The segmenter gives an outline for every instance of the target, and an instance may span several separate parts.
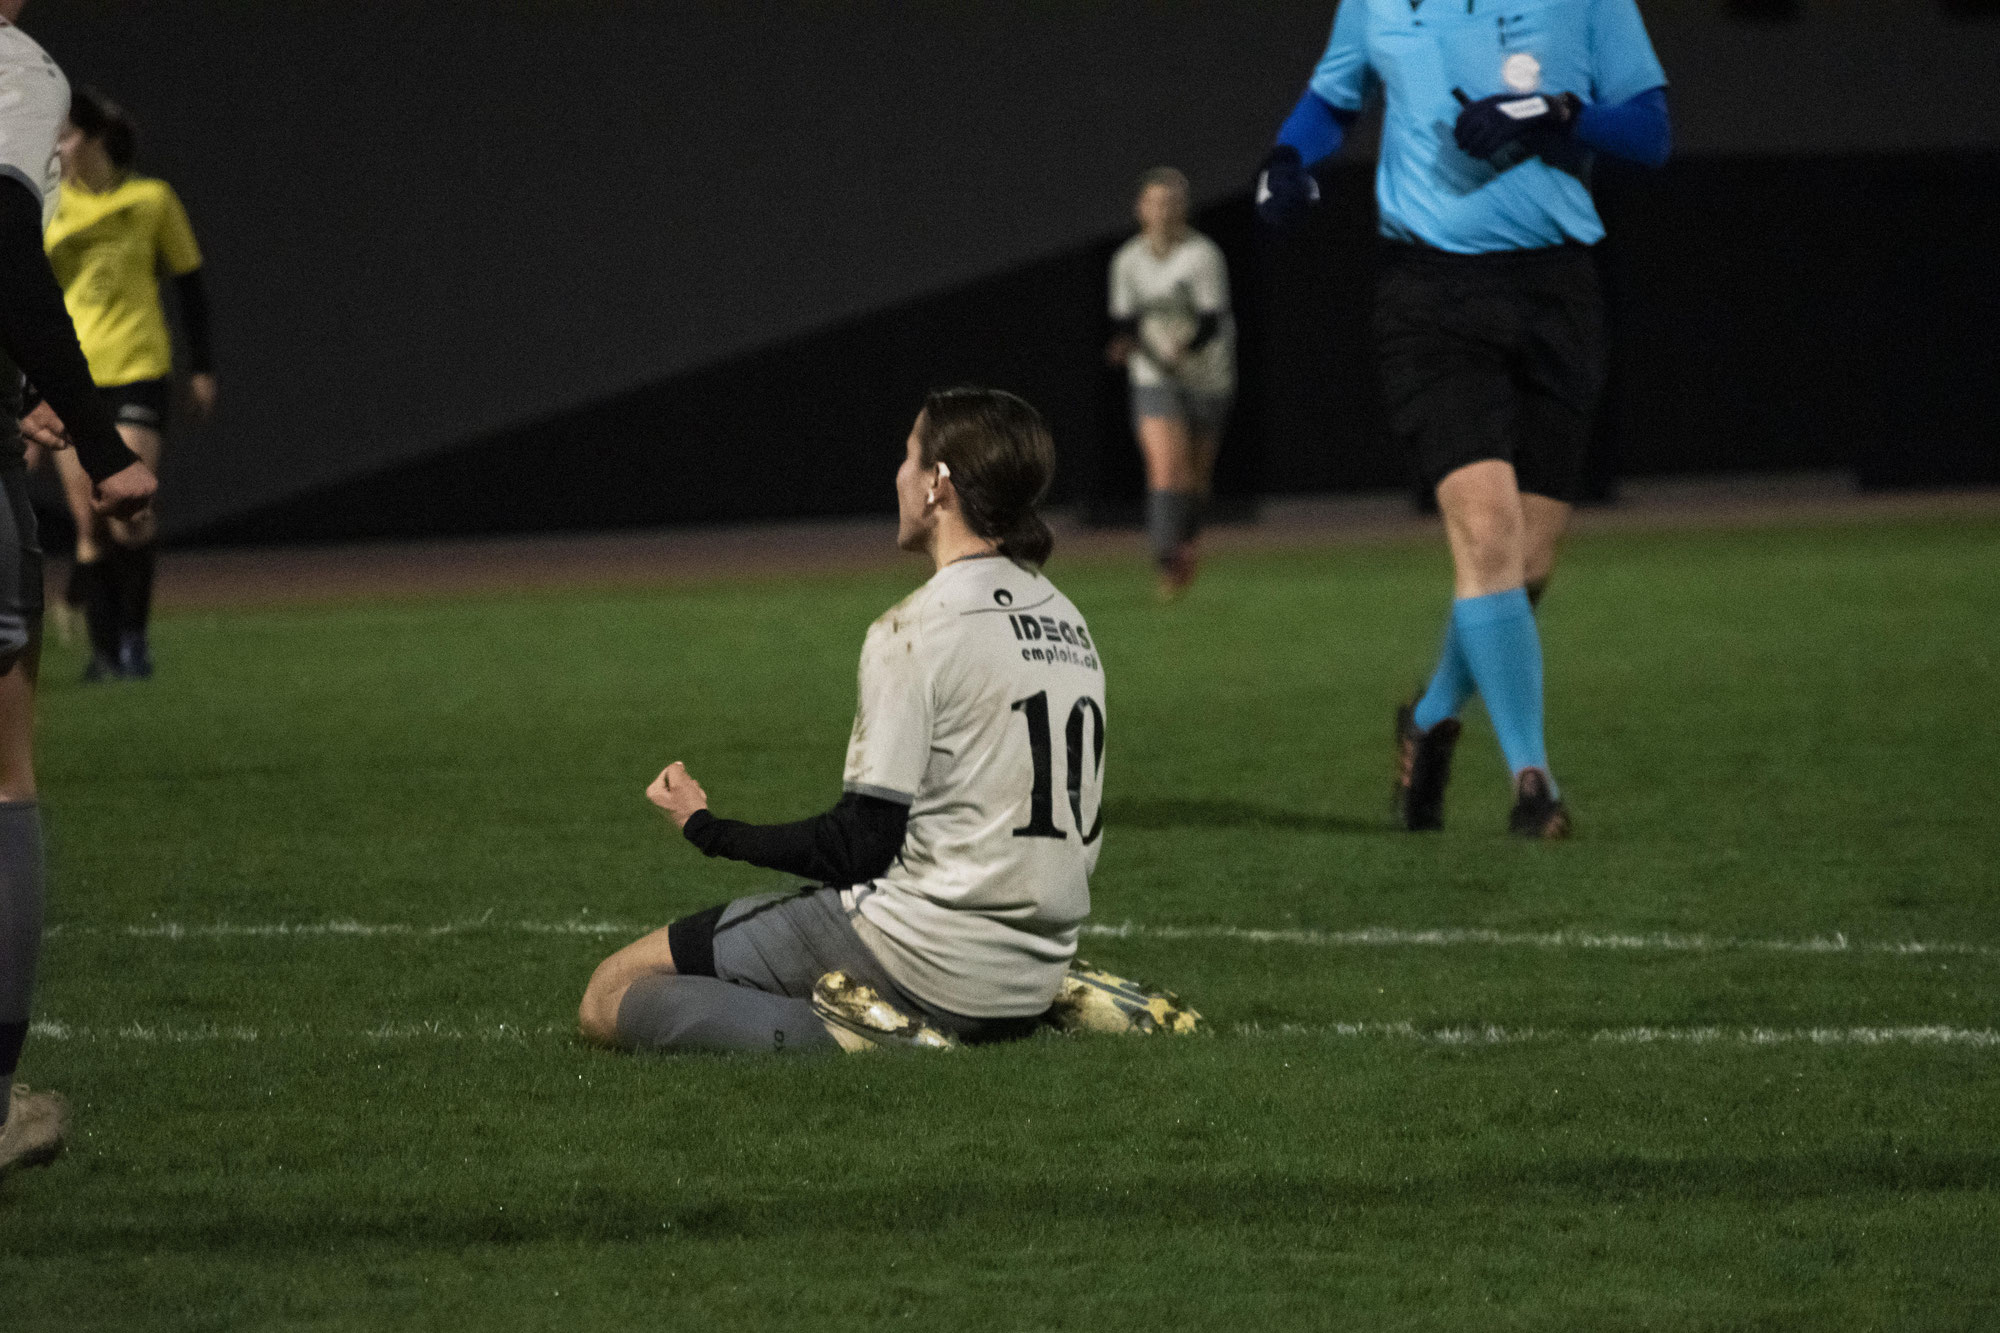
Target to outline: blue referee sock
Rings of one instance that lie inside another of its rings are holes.
[[[1460,654],[1484,702],[1511,771],[1517,775],[1526,768],[1548,768],[1543,726],[1543,663],[1538,631],[1529,599],[1523,587],[1455,601],[1452,613],[1452,626]]]
[[[1456,717],[1474,690],[1475,684],[1460,648],[1455,615],[1447,617],[1446,633],[1437,666],[1426,691],[1416,704],[1413,715],[1415,726],[1427,730],[1445,719]]]

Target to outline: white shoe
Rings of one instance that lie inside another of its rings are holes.
[[[812,998],[814,1012],[845,1051],[852,1053],[886,1047],[903,1047],[933,1050],[956,1049],[958,1041],[888,1001],[867,984],[856,981],[843,972],[835,971],[823,975],[815,985]]]
[[[1158,1031],[1181,1036],[1203,1030],[1201,1015],[1171,991],[1149,989],[1136,982],[1102,970],[1079,958],[1073,961],[1047,1017],[1050,1023],[1062,1031],[1119,1034],[1150,1034]]]
[[[67,1103],[57,1094],[32,1092],[24,1083],[12,1086],[8,1118],[0,1130],[0,1176],[16,1168],[43,1165],[54,1159],[62,1150],[68,1117]]]

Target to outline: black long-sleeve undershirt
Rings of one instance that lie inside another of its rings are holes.
[[[1220,315],[1217,311],[1199,314],[1196,330],[1185,349],[1188,354],[1198,353],[1215,338],[1220,330]]]
[[[197,268],[174,278],[174,282],[187,349],[189,370],[194,373],[213,373],[210,312],[201,268]]]
[[[684,825],[683,835],[707,856],[718,856],[801,877],[818,884],[846,885],[870,881],[887,871],[900,852],[907,829],[909,807],[885,799],[848,792],[830,810],[809,819],[783,824],[759,825],[715,817],[706,810],[697,811]]]
[[[43,248],[41,205],[30,188],[11,177],[0,177],[0,347],[63,421],[79,461],[94,481],[101,481],[140,461],[125,445],[92,379],[60,290]]]

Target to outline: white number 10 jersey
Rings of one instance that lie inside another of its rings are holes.
[[[964,559],[949,566],[870,626],[859,666],[859,702],[845,768],[845,789],[909,805],[908,831],[898,859],[880,879],[845,891],[858,930],[896,983],[934,1005],[971,1018],[1037,1015],[1052,1002],[1089,910],[1088,880],[1101,848],[1106,716],[1103,669],[1081,613],[1045,577],[1001,557]]]

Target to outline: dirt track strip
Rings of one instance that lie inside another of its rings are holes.
[[[896,552],[892,520],[865,518],[706,528],[302,547],[170,552],[161,559],[158,598],[165,607],[189,609],[444,596],[540,589],[665,586],[737,578],[914,568],[912,558]],[[2000,490],[1859,494],[1841,475],[1815,474],[1631,481],[1617,505],[1579,510],[1575,532],[1660,531],[1880,522],[1919,518],[2000,517]],[[1216,526],[1204,538],[1212,552],[1309,549],[1418,540],[1436,534],[1437,519],[1415,514],[1404,496],[1284,498],[1265,501],[1259,522]],[[1090,529],[1060,514],[1054,519],[1059,559],[1145,559],[1143,536],[1134,530]],[[66,570],[51,569],[51,595]]]

